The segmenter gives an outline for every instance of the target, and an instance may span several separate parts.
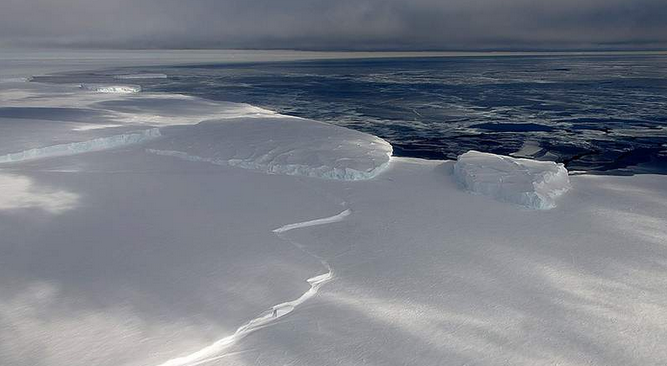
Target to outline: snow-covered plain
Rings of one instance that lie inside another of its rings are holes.
[[[283,116],[248,105],[216,102],[180,95],[101,92],[75,86],[53,86],[26,82],[30,76],[54,70],[32,59],[23,66],[17,56],[0,75],[0,147],[0,365],[133,365],[149,366],[220,365],[664,365],[667,358],[667,177],[654,175],[623,177],[584,175],[566,177],[557,165],[472,154],[457,162],[390,158],[391,146],[376,137],[307,120]],[[80,58],[60,56],[58,69],[81,69]],[[515,200],[515,193],[532,191],[549,201]],[[95,60],[95,68],[123,65],[120,61]],[[502,174],[516,184],[494,185]],[[543,178],[552,171],[556,180]]]

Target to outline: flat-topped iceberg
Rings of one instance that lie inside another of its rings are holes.
[[[475,151],[470,151],[459,156],[458,160],[454,167],[454,173],[458,181],[469,191],[491,197],[501,201],[513,203],[534,209],[550,209],[556,207],[556,198],[570,189],[570,183],[567,169],[561,164],[548,161],[540,161],[503,156]]]
[[[141,87],[137,85],[106,85],[86,84],[81,85],[81,89],[91,91],[103,93],[107,93],[128,94],[137,93],[141,91]]]
[[[282,117],[248,118],[204,122],[194,126],[181,126],[164,129],[165,139],[153,144],[148,151],[156,154],[173,156],[192,161],[202,161],[220,165],[228,165],[275,174],[296,175],[328,179],[349,180],[363,180],[373,178],[388,166],[392,152],[391,144],[382,139],[371,135],[348,129],[309,120],[280,116]]]

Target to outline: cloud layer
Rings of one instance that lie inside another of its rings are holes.
[[[24,45],[97,46],[137,48],[286,48],[309,49],[384,49],[405,50],[428,49],[453,50],[488,49],[657,48],[665,47],[667,43],[667,3],[663,0],[364,0],[57,0],[3,0],[0,10],[0,44]]]

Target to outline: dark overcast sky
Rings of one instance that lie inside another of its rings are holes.
[[[551,49],[644,49],[667,48],[667,0],[304,0],[0,0],[0,44],[24,46],[44,45],[137,48],[279,48],[338,50],[408,50]]]

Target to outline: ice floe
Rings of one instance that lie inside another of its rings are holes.
[[[126,93],[128,94],[137,93],[141,91],[141,87],[137,85],[102,85],[88,84],[84,84],[80,86],[84,90],[92,91],[96,92],[105,93],[115,93],[122,94]]]
[[[491,197],[501,201],[513,203],[534,209],[550,209],[556,207],[556,199],[570,189],[570,183],[567,169],[561,164],[545,161],[540,161],[503,156],[475,151],[469,151],[459,157],[454,169],[457,180],[469,191]]]

